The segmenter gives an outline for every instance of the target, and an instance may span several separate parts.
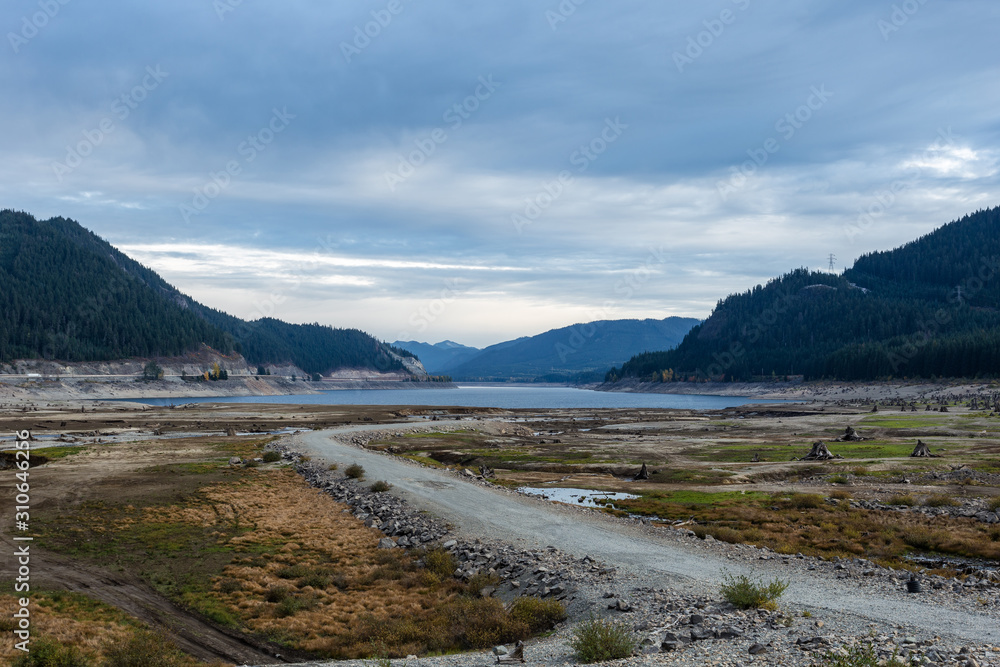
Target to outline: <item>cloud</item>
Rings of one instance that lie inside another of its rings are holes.
[[[426,336],[481,345],[589,317],[612,302],[620,316],[707,315],[718,299],[798,266],[821,266],[832,251],[843,266],[864,252],[896,246],[979,207],[996,205],[999,73],[994,66],[992,22],[1000,10],[985,0],[924,4],[885,37],[880,21],[893,21],[891,4],[825,0],[723,0],[705,5],[631,0],[573,5],[515,0],[499,4],[401,2],[402,11],[385,20],[385,3],[238,3],[222,14],[204,0],[157,4],[108,0],[97,5],[68,2],[24,45],[0,55],[5,158],[0,167],[0,193],[6,206],[76,219],[208,304],[250,317],[278,291],[285,299],[271,308],[287,319],[363,327],[387,339],[409,326],[412,315],[448,296],[448,311],[425,325]],[[37,3],[0,7],[0,27],[17,34]],[[293,116],[280,133],[267,134],[276,110]],[[648,272],[640,289],[624,290],[620,280]],[[818,109],[808,105],[817,87],[833,93]],[[603,137],[609,122],[627,125],[612,142]],[[756,163],[769,138],[778,142],[764,163]],[[183,215],[201,193],[206,206]],[[740,184],[721,198],[720,182]],[[75,151],[80,163],[59,174]],[[692,59],[679,69],[676,53]],[[648,266],[650,253],[666,258]],[[942,145],[942,130],[956,138]]]

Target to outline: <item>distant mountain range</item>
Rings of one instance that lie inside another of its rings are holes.
[[[703,324],[692,329],[675,350],[641,353],[606,375],[610,383],[627,377],[659,382],[675,380],[748,380],[800,374],[807,379],[869,380],[881,378],[1000,377],[1000,207],[976,212],[894,250],[865,254],[841,275],[799,269],[746,292],[726,297]]]
[[[0,362],[42,358],[69,361],[94,361],[175,356],[197,351],[205,344],[223,354],[240,353],[250,365],[292,364],[308,373],[323,373],[340,368],[359,368],[383,371],[402,371],[413,355],[381,342],[357,329],[337,329],[317,324],[297,325],[270,318],[246,321],[200,304],[71,219],[57,218],[41,221],[26,213],[4,210],[0,212]]]
[[[481,349],[467,347],[447,340],[433,345],[411,341],[395,341],[392,346],[412,352],[421,360],[429,373],[450,375],[454,380],[475,381],[600,381],[608,368],[621,363],[636,353],[676,345],[699,320],[690,318],[671,317],[661,320],[647,319],[603,320],[551,330],[535,336],[518,338]]]

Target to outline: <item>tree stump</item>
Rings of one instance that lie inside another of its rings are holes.
[[[514,663],[525,663],[524,652],[524,645],[522,641],[518,641],[513,652],[502,656],[497,656],[497,664]]]
[[[641,468],[637,475],[634,478],[634,480],[648,480],[649,476],[646,464],[644,462]]]
[[[842,457],[833,455],[827,447],[822,441],[818,441],[812,444],[812,448],[808,454],[799,460],[807,461],[824,460],[829,460]]]
[[[850,426],[846,427],[844,435],[841,436],[835,441],[840,442],[847,442],[864,441],[868,439],[859,435],[853,427]]]
[[[918,439],[917,444],[910,456],[913,457],[937,457],[940,455],[935,455],[931,453],[929,446],[925,443]]]

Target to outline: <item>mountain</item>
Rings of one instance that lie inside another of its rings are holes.
[[[448,367],[446,372],[455,379],[483,381],[551,381],[555,382],[600,379],[608,368],[620,363],[640,351],[676,345],[698,320],[689,318],[670,317],[662,320],[604,320],[551,330],[538,335],[504,342],[486,348],[467,361]]]
[[[413,355],[391,347],[358,330],[291,324],[269,318],[249,322],[214,310],[187,297],[147,267],[142,266],[72,220],[57,218],[41,221],[26,213],[0,210],[0,362],[23,358],[45,358],[69,361],[91,361],[143,357],[176,356],[199,349],[202,343],[224,354],[239,352],[253,365],[292,363],[308,373],[322,373],[341,367],[369,368],[388,371],[404,369],[403,358]]]
[[[415,341],[396,341],[392,343],[393,347],[408,351],[420,359],[428,373],[435,374],[447,374],[450,369],[455,366],[469,360],[480,353],[481,349],[460,344],[446,340],[432,345]]]
[[[852,380],[885,378],[998,377],[1000,371],[1000,207],[976,212],[894,250],[865,254],[841,275],[796,270],[746,292],[722,299],[705,323],[693,329],[675,350],[640,354],[607,374],[608,382],[627,377],[656,381],[714,379],[749,380],[770,376],[802,375],[807,379],[826,378]]]

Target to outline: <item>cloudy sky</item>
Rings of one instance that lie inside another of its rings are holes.
[[[894,247],[975,209],[1000,205],[1000,68],[996,43],[1000,4],[985,0],[812,0],[609,1],[297,0],[177,0],[167,3],[66,0],[8,0],[0,10],[2,76],[0,206],[74,218],[197,299],[237,315],[362,328],[383,339],[452,340],[479,346],[582,321],[624,317],[707,316],[718,299],[800,266],[824,269],[832,252],[840,270],[864,252]]]

